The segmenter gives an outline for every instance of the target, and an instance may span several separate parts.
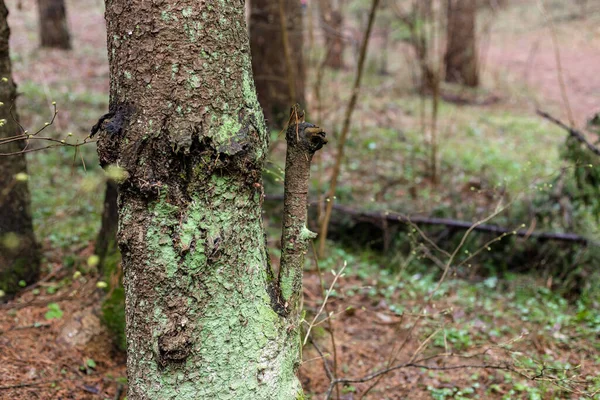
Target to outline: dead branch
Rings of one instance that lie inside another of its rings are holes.
[[[540,110],[536,110],[536,113],[540,116],[544,118],[567,131],[569,134],[571,136],[583,144],[591,151],[598,156],[600,156],[600,149],[588,141],[583,133],[579,131],[574,128],[568,126],[558,119],[545,112]]]
[[[481,364],[469,365],[469,364],[449,366],[432,366],[424,364],[420,364],[418,360],[414,362],[409,362],[396,365],[359,378],[339,378],[331,381],[325,396],[326,400],[330,400],[333,389],[339,384],[354,383],[361,383],[366,382],[386,374],[395,370],[406,368],[420,368],[428,370],[434,370],[439,371],[461,369],[492,369],[503,370],[518,373],[510,364],[489,364],[491,365]]]
[[[332,173],[330,187],[327,196],[330,200],[326,207],[324,216],[319,231],[319,254],[322,258],[325,252],[325,246],[329,222],[334,201],[334,197],[341,168],[342,161],[344,157],[344,147],[350,128],[351,119],[357,100],[360,89],[361,83],[368,45],[374,23],[376,11],[379,4],[379,0],[372,0],[368,24],[362,41],[358,65],[353,86],[352,94],[346,109],[344,118],[343,127],[338,142],[337,150],[334,167]]]

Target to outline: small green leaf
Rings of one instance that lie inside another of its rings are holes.
[[[60,308],[60,306],[56,303],[50,303],[48,306],[48,310],[45,314],[45,319],[48,320],[55,319],[61,319],[64,313]]]
[[[87,368],[88,367],[94,369],[96,368],[96,364],[94,360],[90,358],[89,357],[86,361]]]

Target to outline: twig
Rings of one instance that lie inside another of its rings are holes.
[[[538,5],[542,14],[548,25],[551,35],[557,69],[557,76],[560,88],[562,99],[568,115],[569,121],[572,126],[575,126],[575,123],[566,88],[561,60],[560,51],[558,44],[558,40],[553,22],[546,10],[543,0],[538,0]]]
[[[323,258],[325,251],[325,246],[329,222],[334,201],[334,197],[341,168],[342,160],[344,156],[344,150],[345,144],[350,128],[351,117],[355,107],[359,93],[368,44],[374,23],[375,15],[380,0],[373,0],[370,12],[368,25],[363,38],[357,70],[350,100],[346,109],[343,127],[338,143],[337,150],[336,159],[332,174],[330,187],[327,195],[328,201],[323,220],[322,219],[319,235],[319,255]]]
[[[54,379],[52,380],[45,380],[33,382],[27,382],[16,384],[10,385],[0,386],[0,390],[5,390],[16,389],[20,388],[36,386],[50,383],[54,383],[58,380]]]
[[[540,116],[544,118],[567,131],[569,134],[571,136],[583,144],[591,151],[598,156],[600,156],[600,149],[588,141],[583,133],[579,131],[574,128],[568,126],[558,119],[545,112],[540,110],[536,110],[536,113]]]
[[[481,364],[467,365],[469,364],[450,366],[431,366],[424,364],[419,364],[419,362],[407,362],[390,367],[360,378],[341,378],[331,381],[324,399],[329,400],[334,386],[341,383],[343,384],[348,383],[361,383],[366,382],[393,371],[404,368],[420,368],[428,370],[433,370],[440,371],[460,369],[492,369],[505,370],[519,373],[508,364],[492,365]]]
[[[333,313],[329,309],[327,299],[324,299],[325,312],[327,313],[327,316],[321,321],[317,323],[313,323],[312,327],[316,326],[323,322],[327,321],[328,326],[330,335],[333,357],[333,379],[337,378],[338,374],[338,364],[337,347],[335,337],[335,331],[332,320]],[[321,289],[321,293],[325,293],[325,287],[323,274],[319,264],[318,257],[315,246],[314,241],[312,241],[311,246],[313,251],[313,255],[317,269]],[[339,390],[336,390],[338,399],[339,397]]]
[[[50,299],[34,301],[31,301],[23,303],[10,303],[0,304],[0,309],[20,309],[32,306],[44,306],[52,302],[56,302],[70,299],[74,296],[66,295],[55,297]]]
[[[330,286],[328,290],[321,306],[319,310],[309,325],[305,338],[302,345],[306,345],[311,331],[316,321],[322,312],[335,285],[340,276],[342,275],[347,265],[345,260],[343,266],[338,273],[336,273],[333,281]]]
[[[311,343],[315,348],[318,353],[322,359],[323,360],[324,368],[328,377],[330,381],[334,381],[335,379],[333,374],[328,364],[325,356],[312,337],[313,336],[309,336],[309,339]]]

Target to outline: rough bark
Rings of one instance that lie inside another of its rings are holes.
[[[458,83],[466,86],[475,87],[479,85],[479,80],[478,65],[476,43],[476,24],[477,0],[447,0],[447,46],[445,56],[445,81],[453,83]]]
[[[268,135],[252,77],[249,42],[244,21],[244,3],[238,0],[225,0],[217,2],[180,1],[106,0],[106,13],[110,75],[110,111],[100,126],[98,153],[103,166],[118,165],[129,177],[119,185],[119,245],[122,257],[126,303],[129,399],[300,399],[303,393],[295,372],[301,360],[297,312],[283,312],[277,280],[269,266],[261,215],[262,195],[261,173],[268,146]]]
[[[250,37],[251,39],[252,65],[258,98],[269,126],[276,129],[281,129],[287,118],[287,112],[293,104],[305,104],[305,71],[303,57],[303,13],[300,0],[252,0],[251,5]],[[285,18],[284,23],[286,34],[283,34],[280,12],[280,1],[283,7]],[[288,68],[285,55],[286,47],[289,52],[291,68]]]
[[[326,58],[325,59],[325,66],[335,69],[341,69],[344,67],[343,56],[345,45],[343,34],[343,16],[340,10],[333,8],[330,0],[318,0],[321,19],[321,25],[325,41]]]
[[[30,195],[27,183],[27,167],[24,153],[8,157],[0,157],[0,289],[9,295],[15,293],[19,287],[18,283],[22,280],[28,283],[33,283],[39,272],[39,250],[35,240],[31,215]],[[20,134],[21,132],[16,120],[17,116],[14,104],[16,97],[16,86],[12,78],[11,64],[9,50],[9,40],[10,32],[7,21],[8,11],[4,1],[0,0],[0,78],[0,140],[3,152],[7,153],[20,152],[26,144],[22,141],[6,141],[6,139]]]
[[[65,49],[71,49],[71,43],[66,14],[65,0],[38,0],[39,16],[39,29],[42,48],[43,47]]]

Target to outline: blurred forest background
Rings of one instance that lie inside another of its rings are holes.
[[[305,319],[315,345],[305,345],[300,377],[308,398],[321,399],[331,387],[332,376],[340,382],[330,395],[339,399],[600,399],[600,249],[600,169],[598,145],[600,117],[600,3],[596,0],[422,0],[380,0],[372,29],[368,30],[371,0],[286,0],[286,34],[282,36],[278,0],[253,0],[247,7],[255,78],[260,99],[271,128],[271,149],[264,175],[264,214],[273,264],[279,263],[281,201],[285,145],[282,133],[294,98],[306,112],[307,120],[326,129],[330,142],[313,161],[309,214],[312,229],[328,237],[310,251],[304,277]],[[56,0],[7,0],[12,76],[17,84],[17,108],[21,125],[35,136],[26,149],[27,172],[0,177],[0,205],[11,196],[11,190],[26,181],[30,190],[33,230],[40,246],[40,279],[32,273],[0,282],[0,399],[123,399],[126,386],[121,275],[115,241],[115,183],[120,171],[105,173],[99,165],[95,147],[89,130],[108,109],[109,76],[103,1],[95,0],[66,1],[64,19]],[[0,165],[14,159],[5,136],[0,141]],[[4,249],[14,246],[14,237],[1,230]],[[435,358],[437,367],[411,364],[426,357]]]

